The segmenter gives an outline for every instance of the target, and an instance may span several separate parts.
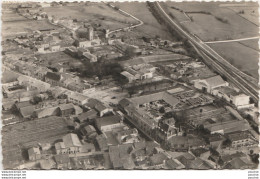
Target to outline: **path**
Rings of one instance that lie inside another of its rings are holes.
[[[223,40],[217,41],[213,41],[203,42],[207,44],[220,43],[226,43],[231,42],[244,41],[248,40],[259,39],[260,37],[260,36],[256,36],[256,37],[243,38],[230,40]]]
[[[129,27],[117,29],[109,32],[107,35],[109,35],[113,33],[121,31],[130,29],[140,26],[144,24],[143,21],[142,21],[136,17],[132,15],[127,12],[120,9],[117,10],[125,14],[126,14],[126,15],[131,17],[139,22],[139,24],[129,26]],[[115,9],[115,6],[111,4],[103,2],[112,8]]]

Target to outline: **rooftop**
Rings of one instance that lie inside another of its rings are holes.
[[[65,146],[66,148],[69,147],[75,147],[75,146],[77,147],[82,146],[82,145],[77,135],[77,134],[70,133],[66,135],[62,138]]]

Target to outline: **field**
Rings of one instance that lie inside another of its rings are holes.
[[[234,11],[230,9],[230,6],[226,7],[220,6],[224,3],[217,2],[211,3],[206,2],[200,3],[202,2],[186,2],[182,3],[174,2],[166,2],[166,4],[168,11],[172,11],[172,6],[181,10],[187,14],[193,19],[193,21],[182,23],[182,24],[187,30],[201,38],[203,41],[224,40],[242,38],[256,36],[258,35],[258,30],[257,26],[243,17],[239,15]],[[178,19],[179,15],[178,13],[175,18],[180,22],[182,22],[185,15]],[[218,18],[228,22],[227,23],[223,22],[217,19]],[[209,14],[199,13],[201,12],[211,13]],[[258,6],[255,2],[253,5]],[[171,13],[175,16],[174,12]]]
[[[25,149],[32,146],[36,145],[39,143],[43,143],[48,141],[50,143],[55,141],[59,139],[68,132],[67,124],[65,120],[61,118],[55,117],[49,117],[51,118],[40,119],[19,123],[12,125],[6,126],[2,128],[2,144],[3,162],[4,168],[10,168],[14,167],[23,161],[27,159],[25,157],[27,152]]]
[[[208,41],[229,40],[259,36],[258,29],[258,23],[255,22],[258,17],[258,13],[257,8],[258,4],[254,2],[239,3],[207,2],[185,2],[181,3],[173,2],[167,2],[162,5],[166,10],[174,15],[176,21],[180,22],[183,27],[192,34],[197,35],[201,40],[206,42]],[[236,42],[208,44],[217,52],[232,64],[241,70],[258,79],[258,61],[259,57],[258,39],[254,40],[251,40]],[[185,16],[184,12],[191,18],[190,21],[182,22]],[[238,13],[243,10],[245,13]],[[175,16],[175,11],[179,12]],[[183,12],[181,17],[180,11]]]
[[[240,16],[246,19],[256,25],[259,26],[258,11],[258,7],[254,6],[248,7],[240,7],[234,6],[236,7],[230,7],[228,8],[236,12],[237,13],[239,13],[239,14]],[[238,12],[242,12],[243,10],[243,13],[241,13]]]
[[[166,39],[171,40],[173,39],[172,35],[170,34],[166,28],[159,24],[152,14],[149,10],[146,3],[142,2],[143,3],[137,2],[125,2],[121,3],[117,2],[112,4],[119,7],[121,9],[131,14],[144,22],[144,24],[136,28],[136,32],[137,31],[144,34],[148,36],[154,37],[157,35],[159,35],[162,39]]]
[[[260,40],[256,39],[254,39],[250,40],[240,41],[239,43],[249,48],[253,49],[257,51],[259,51],[259,47],[258,42]]]
[[[24,21],[16,21],[2,22],[2,37],[5,38],[15,36],[21,34],[30,33],[35,30],[39,30],[48,28],[57,29],[57,27],[48,23],[47,21],[40,21],[30,20],[26,20]]]
[[[238,42],[234,42],[230,43],[223,43],[209,44],[210,48],[211,47],[224,58],[226,59],[232,64],[241,70],[250,75],[256,78],[258,78],[258,72],[259,52],[251,48],[247,47],[243,45]]]
[[[9,10],[10,11],[4,10],[3,9],[2,16],[2,20],[3,22],[12,21],[16,21],[27,20],[26,18],[14,12]]]
[[[59,19],[63,17],[67,17],[71,19],[75,18],[79,21],[81,21],[85,20],[89,22],[98,23],[102,24],[102,26],[103,26],[110,29],[110,30],[114,30],[119,28],[123,28],[129,26],[131,25],[129,24],[135,24],[138,22],[137,21],[130,17],[124,15],[109,7],[105,4],[99,3],[89,3],[89,5],[81,6],[74,6],[66,7],[68,6],[60,7],[48,7],[44,8],[44,10],[48,15],[57,17]]]
[[[18,76],[17,74],[12,72],[13,71],[6,70],[4,71],[2,71],[2,77],[1,81],[3,84],[6,83],[12,82],[17,80]]]

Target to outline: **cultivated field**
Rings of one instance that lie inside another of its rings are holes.
[[[257,26],[237,13],[229,8],[230,6],[226,7],[220,6],[224,3],[217,2],[211,3],[206,2],[200,3],[202,2],[185,2],[181,3],[175,2],[166,2],[167,10],[172,12],[175,17],[175,13],[173,12],[171,7],[173,7],[183,11],[192,19],[192,21],[183,23],[182,24],[187,30],[201,38],[204,41],[224,40],[242,38],[256,36],[258,35],[258,30]],[[175,18],[180,22],[182,22],[185,14],[182,16],[178,13]],[[257,2],[252,4],[257,6]],[[254,14],[258,16],[257,12]],[[252,5],[249,4],[250,8]]]
[[[141,2],[125,2],[121,3],[117,2],[112,4],[119,7],[121,9],[131,14],[144,22],[144,24],[136,28],[136,31],[145,34],[149,36],[154,37],[157,35],[159,35],[162,39],[166,39],[171,40],[173,39],[171,34],[170,34],[166,28],[159,24],[152,14],[149,10],[146,3],[145,2],[139,3]]]
[[[259,48],[259,44],[258,46],[259,39],[251,39],[253,40],[240,41],[239,43],[245,46],[253,49],[257,51],[260,51]]]
[[[102,3],[89,3],[88,5],[80,6],[72,6],[66,7],[68,6],[58,7],[48,7],[44,8],[44,10],[48,15],[57,17],[59,19],[63,17],[66,17],[72,19],[76,18],[79,21],[87,20],[88,22],[99,23],[103,26],[109,28],[110,30],[114,30],[119,28],[123,28],[128,26],[131,24],[135,24],[138,22],[132,18],[122,14],[115,10]]]
[[[27,150],[26,149],[39,143],[43,143],[48,141],[50,143],[55,141],[59,139],[68,132],[67,124],[65,120],[61,118],[57,117],[48,117],[50,118],[45,118],[16,124],[3,127],[2,130],[2,144],[3,162],[4,168],[12,168],[22,161],[26,159]]]
[[[209,44],[210,48],[211,47],[224,58],[230,62],[232,64],[241,70],[250,75],[256,78],[258,78],[258,72],[259,52],[251,48],[247,47],[239,42],[233,42],[231,43],[225,43]]]
[[[2,13],[2,21],[6,22],[9,21],[16,21],[27,20],[26,18],[14,12],[9,10],[7,11],[8,10],[3,10]]]
[[[258,24],[255,22],[255,18],[258,18],[257,3],[253,2],[241,3],[235,3],[211,2],[185,2],[181,3],[173,2],[166,2],[165,4],[161,3],[166,10],[174,15],[174,19],[179,22],[189,32],[198,36],[201,40],[206,42],[209,41],[228,40],[252,37],[259,36]],[[258,40],[248,40],[239,42],[208,44],[217,52],[232,64],[240,69],[258,79]],[[190,21],[182,22],[186,15],[190,18]],[[178,13],[174,12],[178,11]]]

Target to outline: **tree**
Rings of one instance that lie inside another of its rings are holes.
[[[230,139],[227,138],[224,142],[223,140],[223,146],[228,147],[230,147],[232,143]]]
[[[159,110],[160,113],[165,113],[165,108],[163,107],[162,106]]]

